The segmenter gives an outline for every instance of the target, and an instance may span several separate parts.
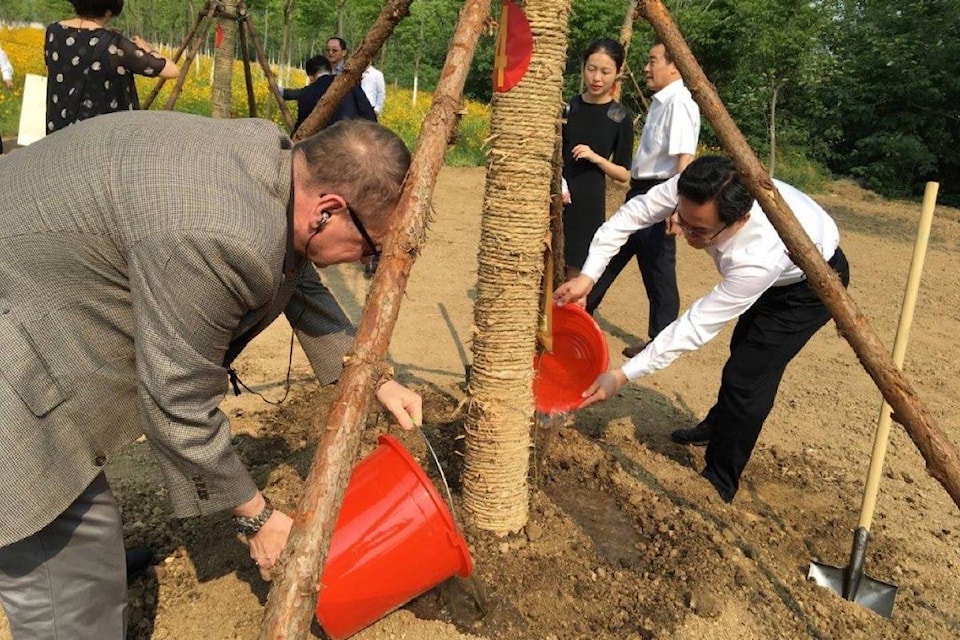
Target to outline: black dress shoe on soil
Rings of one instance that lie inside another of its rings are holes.
[[[628,358],[633,358],[644,350],[649,343],[650,342],[645,342],[637,344],[626,346],[622,351],[622,355]]]
[[[151,548],[139,546],[125,549],[126,563],[126,572],[128,580],[135,578],[143,574],[153,561],[154,553]]]
[[[702,422],[692,428],[675,430],[671,434],[671,439],[675,442],[681,444],[699,446],[704,446],[708,444],[714,431],[714,425]]]

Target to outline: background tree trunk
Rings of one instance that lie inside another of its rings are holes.
[[[534,50],[528,71],[522,81],[509,92],[493,95],[490,145],[481,232],[472,370],[469,386],[470,399],[466,422],[466,456],[463,474],[464,505],[477,527],[494,532],[517,531],[526,524],[528,515],[528,476],[533,410],[532,384],[540,289],[544,265],[544,244],[549,222],[551,180],[556,126],[562,106],[562,83],[570,0],[529,0],[523,5],[533,33]]]
[[[212,117],[217,118],[230,118],[232,107],[232,83],[237,24],[235,18],[237,14],[237,0],[223,0],[223,6],[226,17],[221,17],[218,23],[223,33],[223,38],[220,46],[215,49],[212,94]]]
[[[628,0],[626,12],[619,36],[619,42],[623,45],[625,54],[624,59],[626,63],[626,60],[633,34],[633,26],[636,16],[638,0]],[[623,88],[623,83],[629,71],[625,67],[621,73],[621,77],[617,82],[614,88],[614,100],[620,101]]]
[[[772,89],[770,101],[769,116],[770,120],[769,127],[769,159],[768,172],[770,177],[773,178],[775,173],[776,155],[776,147],[777,143],[776,136],[777,132],[776,127],[776,111],[780,85],[775,79],[772,83]]]
[[[346,0],[338,0],[336,12],[337,12],[337,36],[343,37],[345,26],[345,20]]]

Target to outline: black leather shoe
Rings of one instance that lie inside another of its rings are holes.
[[[632,358],[640,353],[648,346],[649,342],[645,342],[637,344],[626,346],[622,351],[622,355],[628,358]]]
[[[151,548],[141,546],[125,549],[126,563],[126,572],[128,580],[135,578],[143,574],[153,561],[154,553]]]
[[[671,439],[675,442],[681,444],[699,446],[704,446],[709,443],[715,429],[714,425],[705,422],[701,422],[693,428],[676,430],[671,433]]]

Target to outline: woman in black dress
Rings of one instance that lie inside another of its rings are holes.
[[[565,206],[563,216],[565,257],[568,279],[578,274],[586,258],[592,237],[605,220],[606,176],[622,182],[629,181],[629,169],[633,148],[633,120],[631,112],[613,99],[612,92],[624,60],[624,48],[612,39],[599,39],[592,43],[583,55],[586,90],[570,100],[563,129],[563,174],[568,186],[570,203]]]
[[[70,0],[77,14],[74,18],[50,24],[46,32],[44,50],[48,73],[47,96],[47,134],[51,133],[78,121],[102,114],[138,108],[134,84],[134,73],[151,77],[174,78],[179,75],[179,68],[172,62],[155,54],[149,45],[135,35],[131,40],[105,26],[123,10],[123,0]]]

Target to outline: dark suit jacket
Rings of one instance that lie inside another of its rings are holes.
[[[298,113],[294,128],[295,133],[304,120],[308,117],[335,79],[336,75],[325,75],[320,77],[314,82],[295,93],[285,90],[284,97],[294,94],[298,103]],[[355,86],[340,102],[329,123],[332,124],[340,120],[355,118],[361,118],[377,122],[377,116],[366,95],[359,86]]]
[[[228,388],[224,363],[233,344],[244,343],[284,311],[322,383],[338,378],[343,356],[352,343],[352,327],[309,263],[288,248],[288,205],[291,195],[291,141],[274,124],[261,120],[218,120],[167,112],[124,112],[83,121],[0,160],[0,348],[4,362],[0,376],[0,547],[23,538],[47,525],[77,497],[118,449],[145,433],[163,471],[176,516],[191,516],[230,508],[251,498],[256,487],[233,450],[228,419],[218,407]]]

